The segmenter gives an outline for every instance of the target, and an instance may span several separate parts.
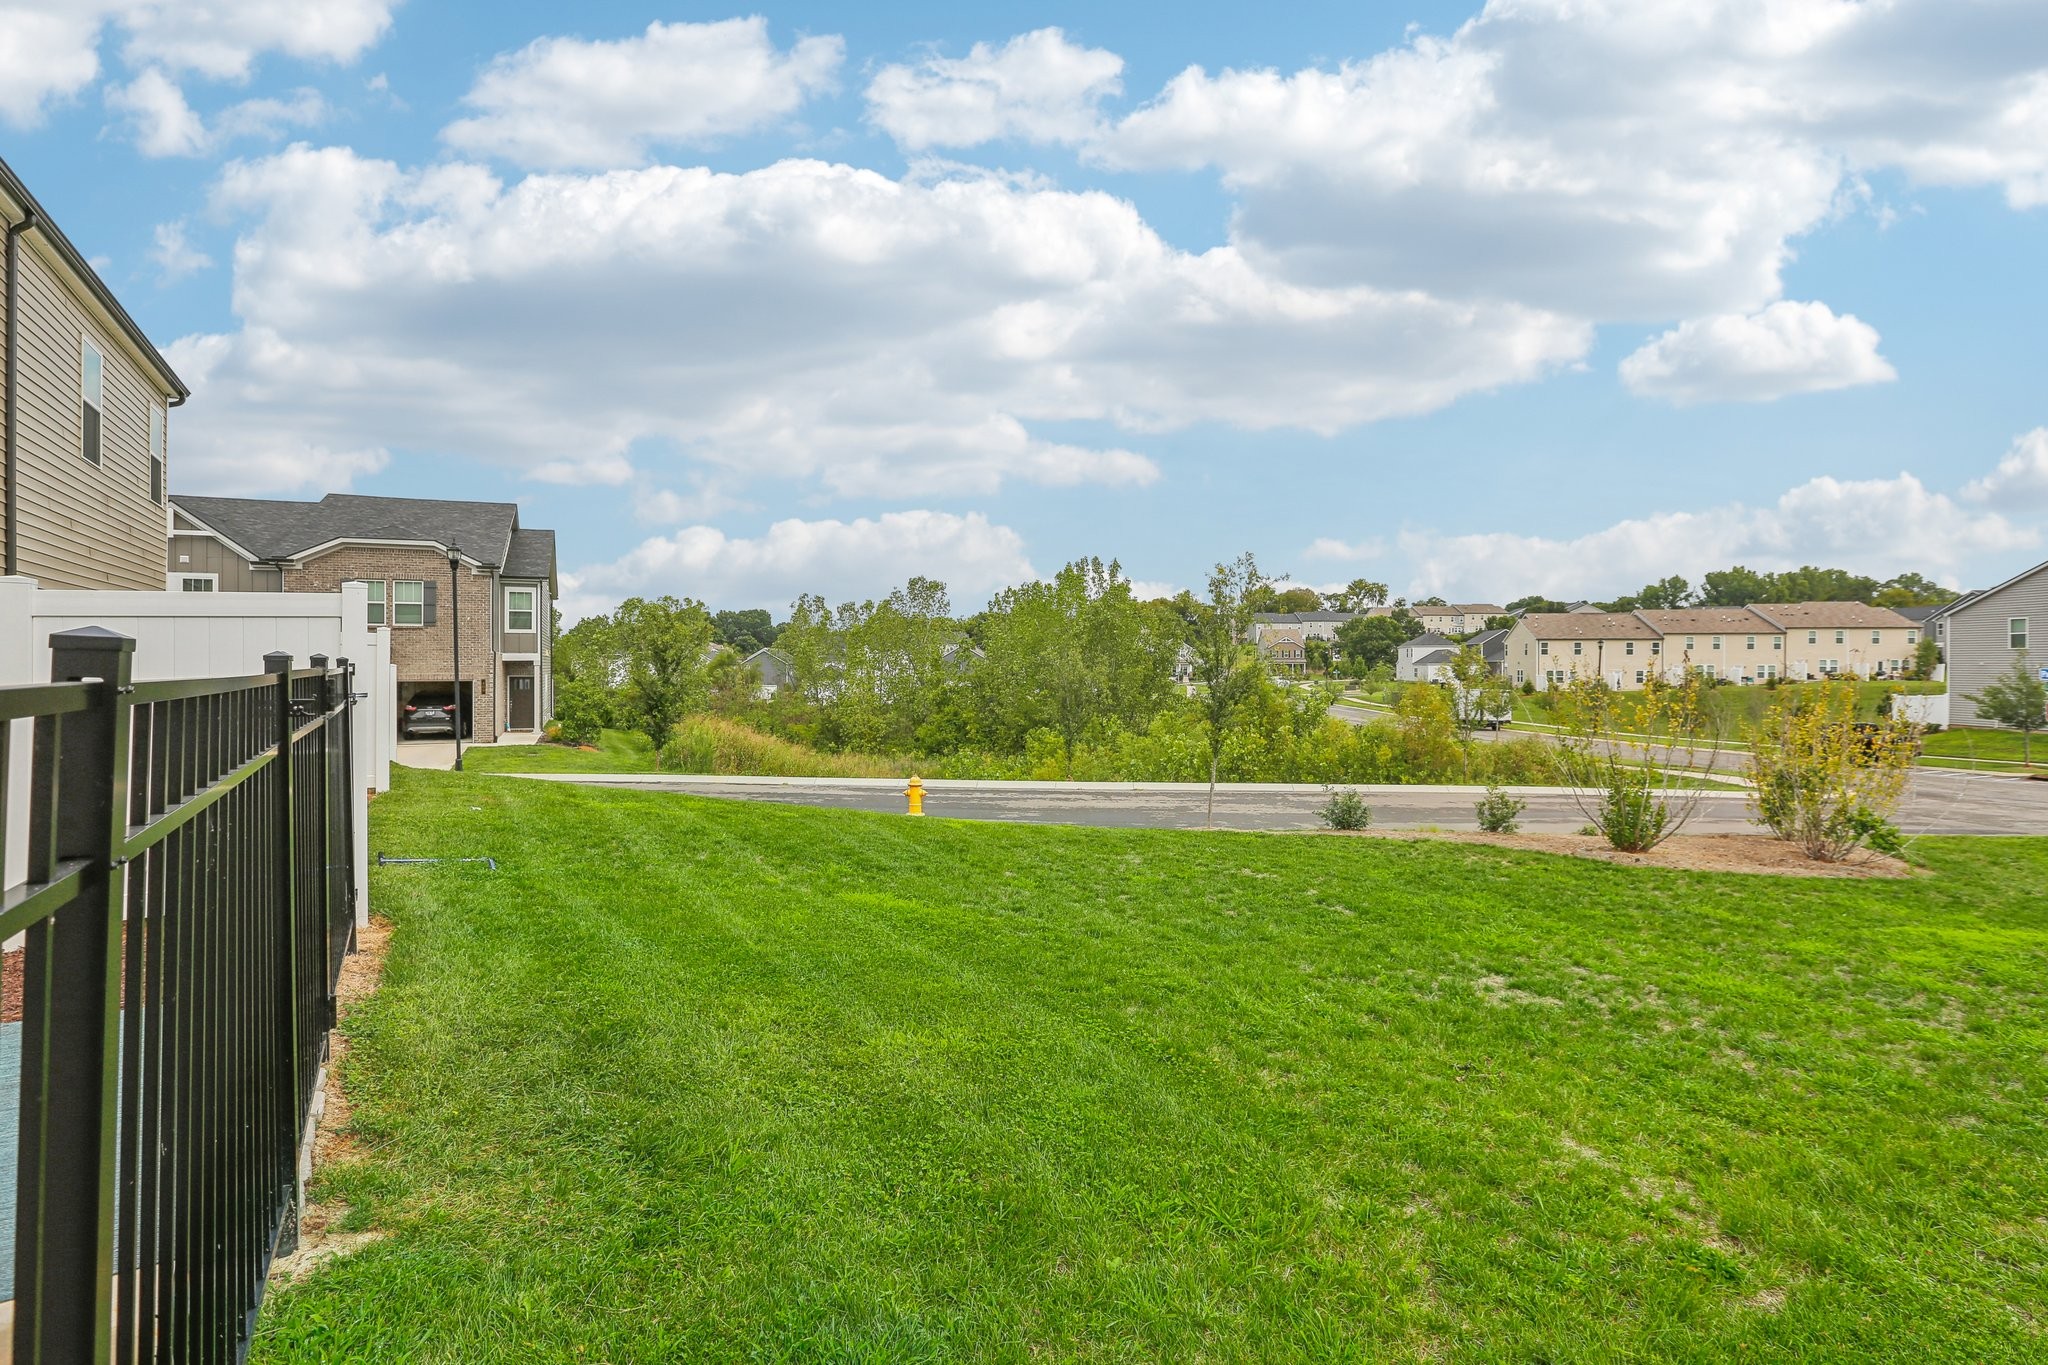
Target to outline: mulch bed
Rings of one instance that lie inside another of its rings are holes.
[[[1616,851],[1597,836],[1536,833],[1498,834],[1470,831],[1418,831],[1389,829],[1352,832],[1355,837],[1451,841],[1566,855],[1631,866],[1717,872],[1832,878],[1902,878],[1931,874],[1900,859],[1863,851],[1838,864],[1811,860],[1796,845],[1762,834],[1676,835],[1644,854]]]

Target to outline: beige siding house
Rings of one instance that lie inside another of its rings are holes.
[[[1635,612],[1661,636],[1665,679],[1674,681],[1686,671],[1736,682],[1758,683],[1785,676],[1786,643],[1783,630],[1753,609],[1744,607],[1641,611]]]
[[[1809,602],[1792,604],[1757,604],[1750,609],[1785,631],[1786,677],[1801,680],[1836,675],[1897,677],[1911,667],[1923,625],[1889,609],[1852,602]]]
[[[1576,679],[1599,679],[1616,688],[1637,687],[1649,671],[1660,666],[1662,645],[1657,631],[1636,613],[1573,612],[1525,614],[1508,634],[1502,671],[1515,685],[1530,682],[1540,688],[1565,686]]]
[[[4,293],[0,296],[0,420],[4,420],[4,445],[0,445],[0,530],[5,573],[30,576],[48,588],[162,591],[169,409],[183,402],[190,392],[96,273],[4,162],[0,160],[0,218],[5,239]]]
[[[159,540],[159,571],[176,591],[331,592],[347,581],[369,585],[369,625],[389,632],[400,716],[414,696],[447,696],[459,685],[473,738],[489,743],[503,733],[537,731],[552,715],[552,616],[557,593],[554,532],[520,526],[516,504],[332,494],[317,502],[176,496],[167,552]],[[460,618],[459,676],[455,623]]]
[[[1503,608],[1489,603],[1465,603],[1444,605],[1416,605],[1408,608],[1425,631],[1447,635],[1463,635],[1485,629],[1487,619],[1506,614]]]

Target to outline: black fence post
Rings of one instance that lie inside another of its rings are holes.
[[[277,853],[277,922],[284,927],[278,941],[278,990],[290,1077],[282,1134],[289,1157],[289,1188],[285,1193],[286,1212],[274,1252],[282,1256],[296,1250],[303,1192],[298,1177],[297,1154],[305,1096],[300,1093],[300,1063],[298,962],[300,931],[296,907],[297,848],[293,777],[293,739],[295,716],[292,689],[292,655],[283,651],[263,655],[264,671],[278,678],[273,690],[275,762],[274,846]]]
[[[341,815],[347,863],[349,871],[347,879],[348,893],[345,912],[348,917],[347,952],[356,950],[356,911],[363,890],[356,883],[354,858],[355,848],[355,826],[353,814],[358,794],[356,766],[354,762],[355,666],[348,657],[339,657],[335,663],[341,671],[341,692],[339,717],[343,725],[342,738],[343,790],[346,796]]]
[[[27,929],[17,1235],[15,1360],[25,1365],[103,1365],[112,1353],[121,965],[127,808],[129,710],[133,640],[99,626],[52,634],[52,681],[99,680],[90,707],[65,724],[61,716],[39,720],[37,776],[50,784],[34,808],[30,877],[47,882],[61,862],[86,859],[86,888],[65,913]]]

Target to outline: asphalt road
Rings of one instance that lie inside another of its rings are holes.
[[[1205,828],[1206,788],[1180,784],[934,782],[927,785],[925,813],[939,817],[1120,827]],[[1898,822],[1907,834],[2048,834],[2048,783],[1933,769],[1917,769]],[[552,780],[680,792],[731,799],[902,813],[906,804],[898,781],[582,775],[519,775]],[[1320,827],[1317,812],[1327,797],[1320,787],[1228,783],[1217,790],[1215,826],[1243,830],[1294,830]],[[1476,828],[1473,806],[1480,793],[1470,788],[1378,787],[1362,789],[1378,827]],[[1587,822],[1568,794],[1554,789],[1524,789],[1523,827],[1533,832],[1575,832]],[[1689,833],[1727,833],[1752,831],[1744,794],[1704,792]]]

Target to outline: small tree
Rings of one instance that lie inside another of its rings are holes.
[[[705,690],[704,663],[712,631],[710,618],[699,602],[667,596],[651,599],[629,598],[611,618],[625,663],[625,709],[658,754],[683,716],[700,703]]]
[[[1680,832],[1698,811],[1702,797],[1696,770],[1711,767],[1720,746],[1701,701],[1701,679],[1691,674],[1680,684],[1653,683],[1638,693],[1613,691],[1598,679],[1576,678],[1561,693],[1555,710],[1560,724],[1560,764],[1571,799],[1590,824],[1617,849],[1642,853]]]
[[[1468,738],[1495,718],[1508,712],[1512,705],[1513,687],[1505,678],[1492,673],[1481,651],[1468,645],[1460,649],[1451,664],[1454,719],[1461,734]]]
[[[1913,666],[1915,675],[1922,679],[1932,679],[1941,662],[1940,645],[1932,637],[1923,637],[1916,646]]]
[[[1916,747],[1918,727],[1898,716],[1873,726],[1859,723],[1855,683],[1821,683],[1800,697],[1779,701],[1751,732],[1748,771],[1757,821],[1819,861],[1838,862],[1864,844],[1883,839],[1904,790]]]
[[[2031,767],[2031,735],[2048,727],[2048,685],[2029,664],[2026,651],[2021,650],[2015,660],[2011,671],[1986,684],[1979,693],[1965,698],[1974,704],[1981,717],[2003,727],[2018,730],[2022,736],[2023,762]]]
[[[1209,750],[1209,783],[1206,820],[1213,825],[1213,805],[1223,747],[1241,705],[1259,691],[1265,671],[1256,646],[1250,640],[1253,607],[1266,583],[1249,551],[1230,564],[1217,564],[1208,579],[1209,600],[1192,603],[1186,624],[1198,710],[1202,719]]]

